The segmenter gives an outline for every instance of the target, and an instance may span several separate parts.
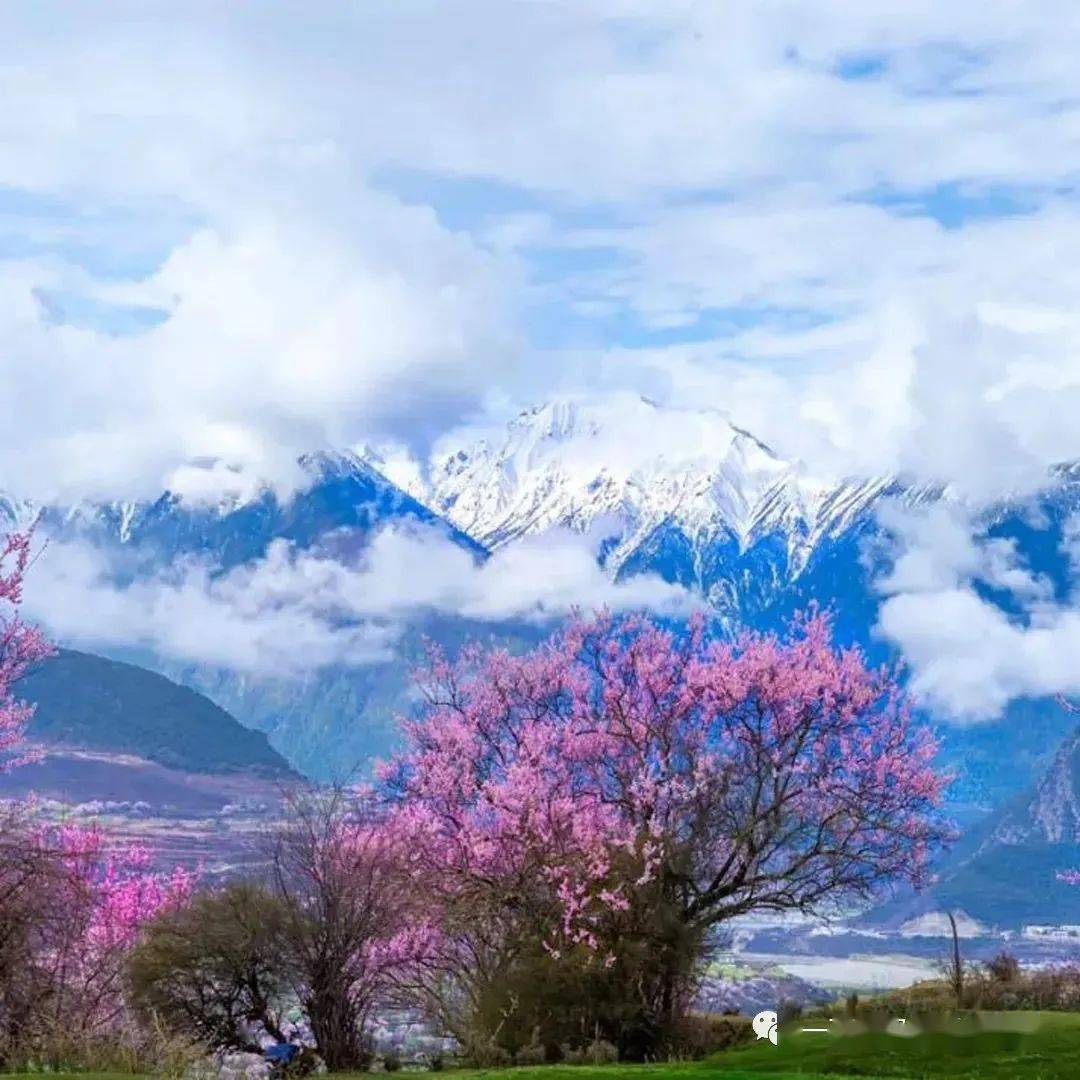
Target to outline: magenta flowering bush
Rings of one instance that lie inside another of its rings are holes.
[[[922,881],[930,854],[949,834],[937,814],[945,778],[932,767],[936,746],[927,729],[917,725],[891,671],[870,669],[859,650],[834,648],[827,616],[816,614],[796,622],[787,640],[750,634],[733,643],[709,641],[698,623],[685,638],[643,619],[577,621],[542,647],[524,656],[468,649],[457,664],[438,656],[419,680],[428,705],[420,719],[404,722],[410,748],[380,772],[401,802],[396,827],[409,835],[421,856],[460,883],[536,874],[555,882],[568,939],[589,942],[589,909],[626,907],[628,889],[661,874],[682,895],[685,918],[712,923],[754,909],[808,908],[843,895],[866,895],[888,881]],[[614,853],[632,853],[638,878],[612,880]]]
[[[177,867],[168,872],[154,871],[150,849],[136,842],[111,847],[108,834],[95,825],[64,824],[36,829],[32,839],[46,859],[58,860],[62,869],[52,877],[53,902],[58,904],[62,921],[38,961],[51,992],[40,1006],[46,1016],[50,1011],[57,1022],[71,1019],[71,1013],[84,1029],[105,1030],[122,1018],[126,1011],[126,961],[142,927],[158,914],[185,902],[195,886],[197,873]]]

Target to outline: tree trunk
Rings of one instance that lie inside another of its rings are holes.
[[[964,974],[959,941],[957,925],[953,914],[950,910],[947,914],[951,928],[953,947],[952,972],[952,982],[958,1010],[963,1007]]]
[[[363,1042],[360,1019],[356,1014],[348,995],[328,990],[313,995],[307,1003],[307,1010],[317,1050],[330,1072],[359,1070],[367,1067],[369,1056]]]

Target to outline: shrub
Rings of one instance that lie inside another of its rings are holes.
[[[1035,970],[1025,970],[1010,956],[1003,954],[981,969],[973,967],[966,972],[961,1007],[966,1010],[1005,1011],[1069,1011],[1080,1009],[1080,965],[1070,964]],[[886,993],[851,1006],[823,1010],[825,1015],[837,1015],[842,1011],[875,1029],[880,1029],[894,1016],[954,1014],[956,1009],[954,988],[943,979],[923,981],[903,990]]]
[[[538,1026],[533,1029],[532,1037],[529,1043],[519,1049],[514,1056],[515,1064],[519,1066],[533,1066],[546,1064],[547,1052],[540,1039],[540,1030]]]
[[[190,1039],[170,1033],[156,1023],[143,1026],[124,1024],[107,1033],[73,1030],[61,1025],[35,1029],[32,1040],[10,1042],[4,1048],[5,1071],[70,1073],[87,1071],[126,1074],[150,1074],[170,1080],[176,1080],[190,1073],[197,1064],[205,1058],[206,1048]]]
[[[495,1068],[506,1067],[512,1064],[512,1058],[510,1052],[490,1039],[480,1039],[471,1043],[466,1051],[466,1057],[471,1064],[479,1068]]]
[[[281,959],[285,912],[278,898],[256,885],[238,881],[222,889],[197,895],[189,904],[156,918],[147,928],[130,961],[129,971],[133,1002],[142,1015],[158,1019],[171,1030],[203,1042],[213,1049],[259,1052],[259,1044],[251,1035],[251,1025],[283,1042],[282,1017],[289,988],[288,976]]]
[[[577,1048],[564,1043],[560,1049],[563,1063],[571,1065],[599,1065],[615,1063],[619,1060],[618,1048],[614,1044],[597,1034],[589,1043]]]
[[[1019,978],[1020,972],[1019,961],[1012,955],[1007,952],[1002,951],[987,964],[987,972],[995,982],[1004,983],[1013,983]]]
[[[383,1067],[386,1072],[395,1072],[400,1070],[402,1062],[399,1056],[394,1052],[391,1051],[384,1054],[382,1060]]]
[[[676,1026],[672,1036],[671,1049],[672,1055],[681,1059],[700,1059],[752,1040],[754,1036],[750,1019],[739,1015],[696,1014],[684,1016]]]

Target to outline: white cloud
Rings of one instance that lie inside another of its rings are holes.
[[[80,543],[50,543],[27,585],[27,609],[65,644],[104,647],[138,644],[175,660],[275,676],[298,675],[328,665],[361,666],[389,657],[407,620],[433,612],[486,621],[523,620],[544,622],[576,608],[622,610],[646,608],[665,614],[686,613],[693,602],[684,590],[649,576],[615,584],[603,573],[586,538],[557,532],[532,539],[481,562],[436,531],[387,528],[375,536],[359,564],[346,565],[332,557],[294,550],[282,540],[272,543],[265,558],[223,574],[193,558],[157,573],[130,573],[122,552],[108,552]]]
[[[403,432],[420,441],[482,396],[500,356],[512,354],[512,334],[499,311],[505,286],[489,257],[441,231],[428,215],[381,200],[371,201],[339,227],[357,229],[358,243],[277,222],[256,225],[230,238],[210,229],[195,234],[147,280],[126,290],[127,297],[169,307],[168,318],[141,334],[117,337],[92,329],[50,325],[36,295],[57,276],[39,264],[24,263],[0,282],[0,317],[7,332],[0,358],[0,380],[12,391],[4,397],[0,458],[9,487],[43,497],[155,495],[196,457],[221,457],[231,468],[273,480],[288,480],[303,450],[348,444],[366,433]]]
[[[901,646],[912,673],[911,690],[930,705],[959,720],[980,720],[997,717],[1011,700],[1022,697],[1080,693],[1080,677],[1075,660],[1080,653],[1080,609],[1052,604],[1031,613],[1033,622],[1028,626],[1010,620],[1002,609],[982,599],[970,588],[949,588],[930,593],[901,594],[888,599],[881,609],[880,628],[887,637]]]
[[[1016,697],[1080,693],[1080,608],[1056,601],[1050,583],[1026,567],[1014,542],[985,537],[985,526],[956,504],[940,503],[915,512],[894,508],[882,515],[897,544],[897,557],[890,573],[878,583],[885,597],[879,612],[878,631],[901,649],[911,673],[911,688],[924,702],[957,720],[979,720],[996,716]]]
[[[324,3],[139,9],[119,0],[98,6],[9,3],[0,16],[0,216],[18,254],[0,269],[0,380],[7,391],[0,460],[5,485],[38,492],[152,493],[195,456],[221,455],[244,474],[286,481],[297,450],[383,436],[418,444],[489,404],[501,410],[553,391],[615,387],[721,407],[770,442],[830,468],[951,472],[979,491],[988,450],[1010,451],[1023,483],[1047,457],[1080,453],[1072,427],[1079,220],[1070,191],[1080,160],[1076,55],[1080,20],[1057,5],[859,4],[581,2],[573,5],[470,3],[344,7]],[[166,313],[161,325],[123,338],[53,324],[38,297],[59,288],[93,303],[151,305]],[[540,353],[521,310],[539,304],[552,325],[583,318],[580,352]],[[984,307],[1008,302],[1021,326],[988,332]],[[683,329],[700,343],[648,349],[650,333]],[[573,261],[600,249],[609,265]],[[630,338],[630,350],[608,350],[611,336]]]
[[[167,486],[196,501],[294,481],[298,452],[371,440],[399,443],[398,467],[459,423],[486,423],[546,396],[645,393],[676,406],[718,408],[781,452],[826,473],[905,472],[948,483],[972,510],[1040,486],[1048,463],[1080,458],[1080,220],[1075,179],[1080,173],[1080,11],[1049,3],[732,0],[585,0],[572,4],[402,4],[138,5],[122,0],[88,6],[15,0],[0,13],[0,491],[47,498],[152,496]],[[981,541],[973,527],[941,520],[923,526],[892,575],[882,626],[908,650],[926,687],[957,707],[983,710],[1027,684],[1011,670],[1025,649],[1067,647],[1070,610],[1053,608],[1009,551]],[[147,595],[107,588],[99,570],[67,571],[69,587],[92,592],[135,637],[159,641],[169,618],[192,628],[190,640],[158,642],[188,656],[199,652],[199,625],[221,619],[222,645],[241,667],[286,648],[290,635],[314,657],[377,655],[391,634],[353,597],[361,628],[341,631],[308,605],[273,600],[252,612],[204,569],[147,584]],[[462,571],[448,550],[428,564],[399,537],[381,554],[414,604],[490,615],[605,593],[576,547],[551,548],[540,591],[519,602],[513,578],[533,571],[492,560],[482,571]],[[1032,625],[1012,624],[970,589],[977,579],[1022,593]],[[86,635],[105,618],[60,606],[50,609]],[[356,573],[375,597],[382,584],[354,569],[331,583],[349,593]],[[975,656],[981,619],[1002,663]],[[965,619],[951,655],[940,611]],[[300,571],[293,557],[274,569],[274,583]],[[654,443],[681,444],[683,433],[655,430]]]

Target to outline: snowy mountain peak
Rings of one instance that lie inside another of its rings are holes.
[[[718,410],[663,407],[641,397],[618,397],[599,402],[553,401],[519,414],[502,432],[443,449],[433,461],[427,482],[412,480],[410,492],[488,548],[496,548],[520,537],[563,526],[588,533],[603,529],[607,566],[617,572],[662,529],[678,533],[695,551],[730,541],[742,552],[765,536],[779,536],[787,549],[790,575],[797,575],[817,541],[847,527],[892,484],[888,477],[852,482],[811,477],[800,463],[786,461]]]

